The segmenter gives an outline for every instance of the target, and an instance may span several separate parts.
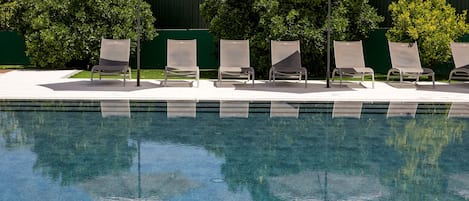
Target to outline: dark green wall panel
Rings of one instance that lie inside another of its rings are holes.
[[[29,64],[29,60],[27,56],[25,54],[25,46],[24,39],[22,36],[15,32],[0,32],[0,65],[25,65]]]
[[[141,68],[163,68],[166,64],[166,43],[167,39],[197,39],[197,44],[198,64],[200,68],[218,68],[217,49],[213,37],[207,30],[158,30],[159,36],[152,41],[143,43],[141,53]]]
[[[162,29],[196,29],[207,28],[207,25],[203,19],[200,15],[200,10],[199,5],[205,0],[147,0],[152,6],[152,10],[156,19],[156,24],[157,28]]]
[[[390,60],[388,47],[387,40],[385,36],[387,29],[377,29],[370,33],[370,37],[364,40],[363,41],[365,60],[366,66],[373,68],[376,73],[386,73],[391,66],[391,62]]]

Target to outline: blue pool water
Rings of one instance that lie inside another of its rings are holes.
[[[173,201],[192,200],[216,201],[221,200],[259,201],[300,200],[391,200],[395,201],[442,200],[469,200],[469,103],[430,103],[288,102],[261,102],[123,101],[2,101],[0,105],[0,200],[11,201],[50,200],[78,201],[85,200],[169,200]]]

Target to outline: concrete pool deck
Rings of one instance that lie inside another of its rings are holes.
[[[338,82],[334,82],[328,89],[324,80],[308,80],[308,88],[304,88],[304,82],[288,81],[278,81],[276,86],[272,86],[265,81],[256,81],[255,86],[239,81],[228,81],[223,83],[221,87],[214,87],[215,80],[201,80],[198,88],[190,86],[190,82],[180,81],[171,81],[166,88],[160,84],[160,80],[141,80],[141,86],[136,88],[136,80],[127,81],[124,88],[122,80],[112,79],[96,80],[92,86],[90,79],[72,79],[68,77],[80,71],[74,70],[53,70],[49,71],[43,70],[34,71],[28,70],[16,70],[0,74],[0,99],[7,100],[105,100],[153,100],[157,101],[172,100],[185,100],[208,101],[231,100],[272,101],[324,101],[328,102],[339,101],[386,102],[392,101],[397,102],[469,102],[469,83],[461,82],[451,84],[440,82],[436,82],[436,88],[432,88],[431,82],[420,82],[416,85],[410,82],[399,83],[398,81],[390,82],[375,82],[375,89],[371,88],[371,82],[366,82],[361,85],[357,82],[345,82],[341,88]]]

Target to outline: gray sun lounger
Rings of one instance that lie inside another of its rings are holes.
[[[254,68],[250,66],[250,61],[249,40],[225,40],[221,39],[220,42],[220,66],[218,72],[218,81],[219,85],[223,80],[223,76],[227,77],[236,78],[247,78],[247,82],[251,81],[254,86],[255,75]]]
[[[412,43],[388,42],[392,66],[392,68],[388,71],[387,78],[388,82],[391,76],[395,75],[399,75],[400,82],[403,82],[404,76],[415,78],[418,83],[420,76],[428,76],[432,77],[433,89],[435,86],[435,75],[433,70],[429,68],[422,68],[419,56],[418,48],[416,42]]]
[[[307,69],[301,66],[301,60],[300,43],[297,39],[297,41],[271,41],[271,58],[272,66],[269,72],[269,81],[275,84],[275,80],[278,78],[284,78],[297,79],[301,81],[304,76],[305,88],[307,87]]]
[[[465,42],[454,42],[452,43],[451,44],[451,50],[453,59],[455,66],[455,67],[450,73],[448,82],[451,82],[452,79],[469,80],[469,43]]]
[[[190,77],[194,77],[197,83],[197,88],[199,85],[199,79],[200,75],[199,68],[197,65],[197,42],[195,39],[191,40],[177,40],[167,39],[167,65],[165,68],[164,79],[163,83],[165,87],[167,84],[168,78],[170,75]]]
[[[93,84],[93,74],[98,72],[100,80],[103,75],[123,75],[124,85],[125,87],[126,78],[128,74],[130,80],[131,75],[129,65],[130,51],[130,39],[124,39],[120,40],[112,39],[101,39],[100,55],[99,64],[92,67],[91,72],[91,81]]]
[[[335,63],[336,67],[332,73],[332,81],[334,81],[335,75],[339,75],[340,79],[340,87],[342,84],[342,80],[343,76],[360,76],[364,82],[364,77],[367,75],[371,76],[372,80],[372,88],[374,88],[374,69],[365,66],[365,63],[363,51],[362,41],[334,41],[334,51]]]

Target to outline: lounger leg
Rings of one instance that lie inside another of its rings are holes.
[[[336,70],[335,68],[332,72],[331,77],[331,82],[333,82],[335,77]]]
[[[92,69],[91,74],[91,85],[93,85],[93,75],[94,71]]]
[[[123,85],[125,88],[126,80],[126,75],[127,77],[126,73],[124,73],[124,77],[123,82],[124,80]]]
[[[339,70],[340,84],[339,86],[342,87],[342,79],[343,77],[342,72],[343,71]]]
[[[375,86],[375,81],[374,72],[372,75],[372,86],[373,90],[375,88],[374,84]]]
[[[196,74],[197,88],[199,88],[199,84],[201,84],[199,82],[200,78],[200,74],[199,69],[197,69]]]
[[[222,75],[220,70],[219,69],[218,76],[218,81],[215,86],[218,87],[219,87],[222,79]]]
[[[167,72],[165,71],[164,79],[163,86],[167,86]]]
[[[453,73],[451,72],[449,76],[448,83],[451,83],[451,81]]]
[[[272,82],[272,69],[270,69],[269,72],[269,83]]]
[[[307,83],[308,77],[307,76],[307,72],[305,72],[305,88],[307,88]]]
[[[252,79],[252,85],[254,88],[255,80],[255,73],[253,69],[252,71],[252,75],[251,73]]]
[[[272,83],[275,87],[275,74],[276,73],[272,72]]]
[[[435,88],[435,75],[433,72],[432,77],[433,88]]]

